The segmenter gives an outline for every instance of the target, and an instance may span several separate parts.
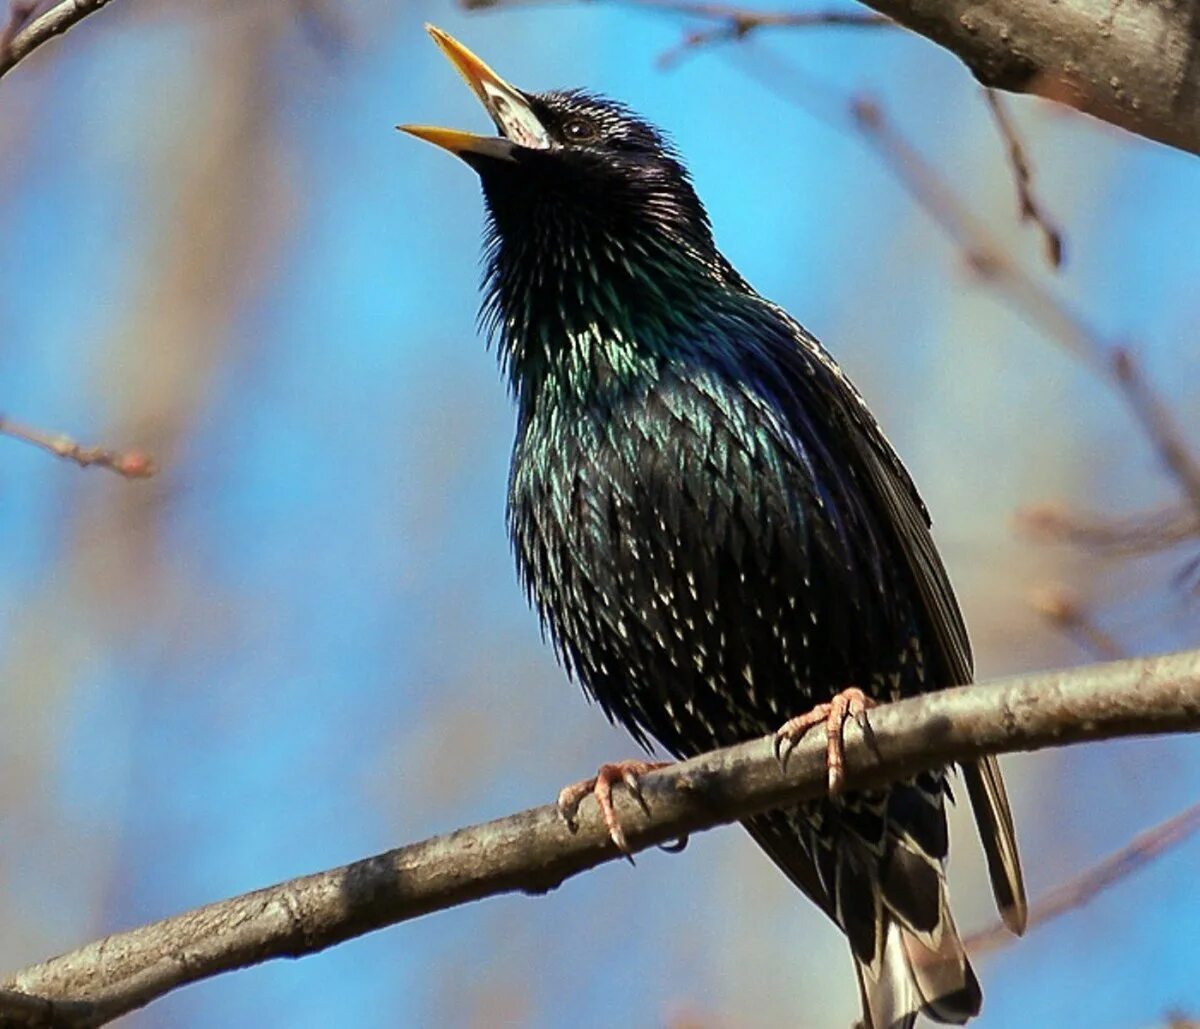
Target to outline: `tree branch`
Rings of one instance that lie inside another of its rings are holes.
[[[625,0],[635,5],[694,15],[717,22],[711,27],[687,31],[680,43],[659,55],[658,67],[666,68],[678,62],[689,52],[718,43],[742,40],[755,29],[784,27],[791,28],[884,28],[895,27],[895,23],[881,15],[841,11],[756,11],[710,3],[691,3],[686,0]],[[482,0],[486,3],[493,3],[497,0]]]
[[[1097,660],[1114,660],[1128,656],[1128,652],[1111,633],[1107,632],[1098,625],[1091,610],[1074,592],[1059,584],[1050,584],[1037,588],[1029,597],[1031,606],[1049,625],[1081,647],[1088,655]]]
[[[108,469],[128,479],[150,478],[157,473],[157,465],[151,457],[140,450],[118,451],[101,447],[87,447],[62,434],[51,433],[18,423],[0,413],[0,435],[5,435],[37,447],[65,460],[73,462],[81,467],[95,466]]]
[[[887,119],[881,106],[867,97],[854,101],[853,112],[857,125],[906,188],[964,252],[973,269],[1013,307],[1110,384],[1120,396],[1194,510],[1200,517],[1200,459],[1192,452],[1170,408],[1145,377],[1130,345],[1105,339],[1045,285],[1028,273],[946,184],[933,165],[926,161]]]
[[[924,36],[958,56],[984,88],[1035,95],[1075,108],[1132,132],[1193,153],[1200,153],[1200,0],[1124,3],[1117,0],[962,0],[860,0],[889,20]],[[833,22],[818,12],[799,11],[758,17],[752,12],[700,0],[622,0],[632,4],[724,21],[725,26],[696,33],[674,52],[717,40],[740,38],[737,19],[749,16],[748,28],[821,24],[874,24],[841,11]],[[528,0],[459,0],[468,9],[490,8]]]
[[[1048,893],[1030,908],[1027,926],[1032,928],[1085,905],[1110,886],[1136,872],[1173,847],[1200,831],[1200,802],[1140,834],[1127,844],[1090,868]],[[985,954],[1001,947],[1011,941],[1012,936],[1000,922],[988,928],[972,934],[964,939],[964,944],[974,957]]]
[[[26,24],[26,18],[32,9],[31,5],[16,3],[10,5],[9,25],[13,31],[6,31],[0,47],[0,78],[33,51],[49,40],[64,33],[82,19],[106,6],[111,0],[63,0]]]
[[[993,0],[862,0],[868,6],[955,53],[984,86],[1010,92],[1034,94],[1063,103],[1141,135],[1195,153],[1200,153],[1200,1],[1122,3],[1105,0]]]
[[[1014,521],[1018,529],[1029,537],[1044,542],[1064,542],[1096,553],[1122,556],[1153,553],[1174,547],[1181,543],[1200,538],[1200,513],[1187,506],[1175,505],[1154,511],[1117,518],[1081,515],[1059,505],[1043,503],[1022,508],[1015,513]]]
[[[584,802],[575,832],[567,829],[552,804],[461,830],[331,870],[299,878],[112,936],[8,976],[0,987],[26,996],[0,998],[0,1025],[100,1025],[184,984],[271,959],[309,954],[382,927],[481,898],[510,892],[543,893],[579,872],[619,857],[591,799]],[[847,733],[847,769],[850,788],[873,787],[928,767],[978,756],[1123,736],[1200,730],[1200,655],[1199,651],[1081,668],[958,688],[881,707],[871,713],[872,745],[856,729]],[[769,740],[758,740],[713,752],[645,777],[646,813],[623,793],[616,801],[632,848],[637,851],[758,812],[819,797],[826,787],[825,744],[816,733],[800,743],[785,775],[776,764]]]
[[[1032,168],[1024,145],[1002,98],[996,90],[985,87],[983,91],[984,97],[1005,145],[1017,192],[1018,214],[1022,221],[1032,221],[1042,233],[1047,261],[1054,270],[1060,268],[1063,260],[1063,240],[1061,231],[1051,219],[1035,196],[1032,184]]]

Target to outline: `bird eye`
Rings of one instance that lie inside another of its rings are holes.
[[[598,136],[598,130],[595,124],[586,118],[574,117],[565,122],[562,127],[562,135],[566,141],[574,143],[588,142]]]

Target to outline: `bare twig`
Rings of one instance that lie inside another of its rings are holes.
[[[1200,831],[1200,804],[1196,804],[1138,836],[1129,843],[1090,868],[1054,889],[1030,907],[1028,921],[1030,929],[1085,905],[1113,884],[1137,872],[1167,851]],[[973,955],[979,955],[995,950],[1009,942],[1011,936],[1001,922],[968,936],[963,942]]]
[[[721,5],[676,3],[672,0],[625,0],[640,6],[650,6],[667,10],[678,10],[717,20],[718,24],[708,28],[686,31],[680,43],[659,55],[658,66],[667,68],[677,63],[690,52],[716,44],[741,40],[757,29],[771,27],[809,28],[814,27],[843,27],[874,28],[895,27],[895,23],[881,15],[842,11],[760,12],[725,7]]]
[[[62,0],[27,24],[22,21],[21,26],[5,39],[6,45],[0,49],[0,78],[34,50],[49,40],[64,33],[84,18],[106,6],[111,0]],[[9,26],[17,22],[17,6],[28,7],[30,14],[36,5],[24,4],[12,4]]]
[[[1200,462],[1188,445],[1169,408],[1145,378],[1130,346],[1107,340],[1041,282],[1027,273],[980,219],[976,218],[930,163],[891,125],[878,101],[861,96],[850,103],[854,123],[901,182],[963,252],[970,266],[1014,309],[1115,388],[1140,425],[1165,469],[1170,473],[1189,504],[1200,516]],[[810,114],[831,121],[828,106],[832,98],[821,87],[788,68],[789,75],[804,88],[799,92],[785,88],[765,66],[760,52],[753,66],[743,66],[768,88]],[[817,94],[817,103],[804,93]]]
[[[82,467],[94,466],[108,469],[126,478],[135,479],[151,477],[157,473],[157,465],[150,456],[140,451],[117,451],[100,447],[85,447],[65,435],[48,433],[16,422],[0,413],[0,434],[34,445],[60,458],[71,461]]]
[[[1159,552],[1200,537],[1200,517],[1189,507],[1178,505],[1152,512],[1121,518],[1105,518],[1081,515],[1055,504],[1037,504],[1017,510],[1014,519],[1018,529],[1033,538],[1048,542],[1065,542],[1094,552],[1118,555],[1133,555]]]
[[[1200,40],[1193,25],[1193,3],[1098,4],[1095,0],[1057,0],[1052,4],[1013,0],[993,0],[985,5],[972,0],[862,0],[892,22],[924,36],[956,55],[985,88],[1040,96],[1141,135],[1200,154]],[[676,0],[641,0],[640,4],[703,17],[710,4]],[[479,9],[530,2],[526,0],[459,0],[466,8]]]
[[[740,40],[758,28],[871,28],[896,27],[895,22],[881,14],[847,10],[759,11],[733,5],[702,0],[615,0],[624,5],[696,18],[717,23],[707,28],[686,31],[680,43],[661,54],[658,59],[659,67],[667,67],[677,62],[690,51],[719,43]],[[467,10],[480,10],[505,5],[534,2],[539,0],[459,0]]]
[[[1113,385],[1137,419],[1162,462],[1196,512],[1200,515],[1200,462],[1188,446],[1166,404],[1149,385],[1129,346],[1108,342],[1064,302],[1020,266],[980,220],[973,216],[935,170],[886,119],[880,105],[871,99],[858,98],[852,108],[856,122],[900,180],[964,252],[973,269],[999,292],[1017,311],[1042,328],[1052,338]]]
[[[1085,603],[1072,591],[1062,585],[1048,585],[1039,588],[1030,595],[1030,604],[1052,627],[1073,641],[1092,657],[1101,660],[1115,660],[1127,656],[1127,652],[1113,635],[1102,629]]]
[[[1155,447],[1164,466],[1171,472],[1198,514],[1200,514],[1200,463],[1183,436],[1171,412],[1146,379],[1130,347],[1125,345],[1115,345],[1108,348],[1108,358],[1111,378],[1116,382],[1127,402]]]
[[[620,857],[591,798],[580,809],[575,833],[566,827],[552,804],[217,903],[113,936],[7,976],[0,987],[50,1001],[60,1025],[97,1025],[143,1005],[184,984],[273,958],[311,953],[385,926],[488,896],[511,892],[542,893],[583,870]],[[848,783],[853,789],[877,786],[925,768],[979,756],[1128,735],[1200,730],[1200,650],[957,688],[881,707],[872,712],[870,741],[852,729],[846,742]],[[710,753],[644,777],[645,811],[624,793],[616,799],[631,849],[640,850],[757,812],[820,797],[826,786],[825,741],[814,735],[802,740],[784,774],[775,760],[769,738]]]
[[[1063,258],[1063,242],[1061,232],[1052,222],[1034,196],[1032,188],[1032,171],[1025,149],[1007,109],[1006,103],[995,89],[984,88],[983,93],[1005,145],[1017,192],[1019,218],[1034,222],[1043,235],[1047,261],[1055,270],[1061,266]]]

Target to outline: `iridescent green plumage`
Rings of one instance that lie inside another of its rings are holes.
[[[490,216],[485,313],[519,409],[509,495],[510,526],[521,578],[564,664],[605,711],[644,744],[655,741],[678,757],[771,733],[786,720],[853,684],[882,702],[971,680],[971,658],[965,630],[914,486],[856,391],[817,341],[783,311],[755,293],[716,249],[704,210],[677,158],[658,133],[617,104],[577,92],[529,95],[500,82],[506,100],[489,108],[503,133],[514,104],[536,131],[537,146],[483,144],[456,150],[480,173]],[[910,1025],[917,1012],[958,1023],[976,1012],[982,999],[949,915],[944,884],[946,774],[938,769],[884,790],[751,818],[746,827],[778,865],[845,930],[856,959],[868,1025]],[[1024,904],[1010,818],[997,769],[987,763],[965,769],[1002,910],[1015,926],[1023,920]]]

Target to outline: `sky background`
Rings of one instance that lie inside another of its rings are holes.
[[[557,669],[516,584],[502,514],[513,413],[475,324],[482,206],[473,172],[392,128],[409,121],[483,130],[486,116],[420,28],[436,21],[525,89],[583,86],[618,97],[669,131],[690,165],[724,251],[747,278],[821,337],[860,386],[922,488],[973,633],[981,678],[1082,662],[1090,656],[1044,623],[1028,602],[1031,591],[1059,582],[1074,590],[1132,653],[1194,645],[1199,602],[1171,582],[1188,552],[1121,563],[1031,541],[1014,531],[1015,510],[1049,500],[1116,516],[1172,504],[1177,492],[1112,391],[998,299],[845,118],[849,98],[869,94],[997,237],[1108,339],[1135,342],[1147,372],[1200,446],[1200,202],[1197,160],[1032,100],[1010,105],[1030,144],[1041,199],[1066,232],[1067,262],[1057,275],[1046,269],[1036,232],[1017,223],[1012,179],[979,91],[949,55],[901,31],[779,31],[658,68],[684,21],[633,7],[569,4],[464,12],[446,3],[129,2],[104,9],[0,82],[0,412],[89,442],[152,451],[164,468],[150,483],[79,469],[0,437],[0,966],[14,969],[105,933],[552,799],[561,786],[634,749]],[[274,963],[181,990],[122,1023],[132,1026],[849,1026],[858,1003],[846,944],[737,829],[698,835],[684,853],[609,864],[541,898],[506,897],[428,916],[300,961]],[[1200,841],[1190,841],[1082,908],[977,963],[986,996],[979,1026],[1155,1026],[1172,1009],[1200,1012]],[[1200,745],[1174,739],[1125,742],[1005,759],[1032,897],[1197,799]],[[981,928],[993,917],[973,830],[958,811],[951,876],[960,928]],[[800,92],[810,114],[780,98]]]

